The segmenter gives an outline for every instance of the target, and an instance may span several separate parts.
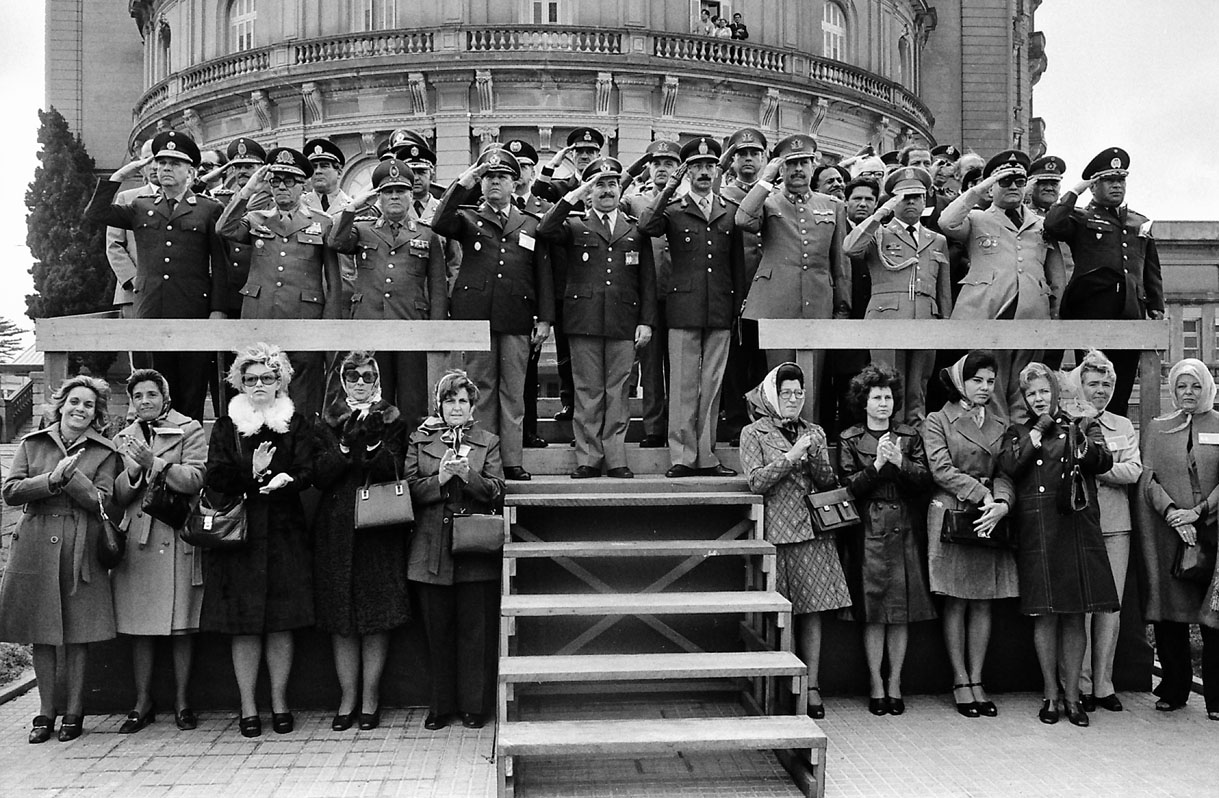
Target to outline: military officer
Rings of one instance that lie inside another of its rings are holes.
[[[221,187],[213,190],[212,197],[226,205],[235,193],[248,182],[258,167],[265,163],[266,151],[258,142],[246,137],[240,137],[231,141],[226,150],[228,160],[222,168],[225,182]],[[224,300],[224,314],[226,318],[239,318],[243,301],[241,291],[248,279],[251,249],[248,245],[225,240],[227,284]],[[270,194],[264,193],[250,199],[247,208],[251,210],[261,210],[274,206]]]
[[[919,319],[942,318],[951,315],[950,270],[946,237],[923,227],[920,222],[927,195],[933,186],[930,173],[922,167],[909,166],[897,169],[885,180],[884,193],[891,198],[846,236],[844,246],[848,255],[865,257],[871,284],[871,293],[864,319]],[[894,367],[903,377],[902,409],[907,423],[920,429],[926,414],[925,398],[928,379],[933,372],[934,350],[875,350],[872,354],[874,360]]]
[[[302,151],[313,169],[309,182],[311,190],[303,194],[302,203],[310,208],[315,208],[329,213],[330,207],[347,204],[351,199],[340,187],[340,179],[345,163],[345,157],[340,148],[328,138],[315,138],[306,142]]]
[[[84,215],[87,220],[131,231],[138,253],[134,286],[136,319],[205,318],[222,312],[226,277],[223,245],[217,233],[222,206],[212,199],[194,194],[190,187],[201,159],[198,145],[185,133],[167,130],[153,138],[151,161],[144,158],[131,162],[99,182]],[[193,418],[202,418],[213,355],[205,352],[157,353],[152,356],[153,364],[174,387],[176,407]],[[156,165],[158,184],[155,190],[150,187],[121,205],[113,202],[120,184],[152,162]]]
[[[337,252],[354,256],[356,271],[355,287],[349,314],[352,319],[441,320],[447,318],[448,298],[442,246],[436,233],[410,215],[410,198],[415,178],[408,165],[392,157],[379,163],[372,173],[372,188],[338,208],[327,244]],[[426,352],[376,352],[383,396],[398,407],[409,424],[419,424],[428,412],[428,390]],[[380,212],[374,220],[356,221],[357,210],[376,200]]]
[[[444,192],[444,186],[434,182],[436,159],[433,153],[429,162],[421,163],[420,150],[412,150],[410,145],[416,145],[429,153],[432,151],[425,138],[417,132],[406,128],[400,128],[391,132],[390,136],[378,147],[378,156],[381,161],[389,157],[395,157],[411,165],[413,160],[416,165],[412,166],[416,178],[423,180],[416,195],[425,194],[438,199]],[[422,173],[427,168],[427,174]]]
[[[762,234],[762,261],[748,291],[743,314],[746,319],[847,318],[850,312],[851,284],[848,259],[842,245],[846,224],[844,203],[811,190],[810,181],[818,148],[813,137],[797,134],[778,143],[758,182],[748,193],[737,210],[736,221],[741,228]],[[783,362],[796,361],[801,366],[809,385],[809,397],[802,412],[805,418],[816,423],[819,412],[819,390],[825,358],[822,350],[803,351],[798,355],[790,350],[769,350],[766,354],[772,368]],[[771,181],[782,173],[783,190],[774,192]]]
[[[593,161],[582,173],[583,183],[560,199],[543,217],[538,233],[566,252],[566,278],[562,285],[564,323],[571,347],[575,393],[574,426],[578,466],[570,475],[574,478],[599,477],[604,466],[608,477],[621,478],[634,477],[626,462],[625,439],[629,418],[627,385],[635,350],[648,345],[656,318],[656,293],[652,246],[635,221],[619,209],[623,168],[616,159],[604,158]],[[571,214],[572,209],[587,201],[588,207],[584,214]]]
[[[401,129],[391,134],[391,141],[402,140],[392,151],[411,168],[415,177],[411,199],[411,209],[416,218],[430,225],[434,217],[439,201],[439,195],[432,192],[432,178],[435,172],[436,155],[427,144],[421,141],[417,134]],[[461,265],[462,251],[458,241],[442,236],[441,240],[445,259],[446,272],[450,293]]]
[[[581,183],[581,176],[591,162],[600,155],[605,142],[603,134],[592,127],[577,127],[570,132],[566,140],[567,146],[555,153],[549,162],[541,168],[533,187],[533,192],[540,197],[551,202],[556,202],[565,194],[579,187]],[[573,167],[572,176],[556,179],[554,175],[559,166],[569,157]]]
[[[1099,154],[1082,170],[1083,181],[1064,194],[1049,210],[1045,218],[1045,231],[1051,239],[1068,244],[1076,267],[1063,295],[1061,317],[1071,319],[1164,319],[1165,305],[1160,261],[1148,218],[1124,205],[1130,159],[1126,151],[1112,146]],[[1125,415],[1138,364],[1138,351],[1114,351],[1107,353],[1115,366],[1117,381],[1109,407],[1112,412]],[[1092,194],[1092,201],[1084,208],[1075,208],[1077,198],[1088,189]]]
[[[524,382],[531,347],[539,345],[549,336],[554,314],[554,284],[548,248],[539,242],[538,218],[517,208],[511,201],[514,181],[520,176],[520,167],[514,155],[501,148],[490,148],[449,187],[441,199],[432,224],[437,232],[462,243],[463,260],[450,303],[452,319],[490,320],[491,346],[490,352],[465,352],[465,367],[479,389],[477,416],[489,431],[500,436],[505,478],[525,481],[532,477],[523,467]],[[462,204],[481,183],[482,201],[478,206]]]
[[[650,343],[639,351],[639,370],[643,390],[642,419],[643,434],[640,444],[640,448],[660,448],[667,444],[667,426],[669,413],[670,369],[667,330],[667,300],[672,269],[668,239],[659,230],[651,239],[657,287],[657,316]],[[649,181],[641,190],[624,198],[621,204],[624,211],[642,222],[643,213],[652,206],[680,165],[681,146],[676,142],[662,139],[651,142],[645,150],[646,167],[649,174]]]
[[[269,151],[266,163],[233,195],[218,224],[221,235],[233,242],[253,246],[248,280],[243,289],[242,319],[333,319],[341,317],[342,299],[341,279],[336,254],[324,244],[332,222],[328,214],[304,205],[301,194],[314,166],[301,152],[283,147]],[[294,352],[289,354],[295,373],[288,391],[297,409],[307,417],[322,410],[325,381],[323,352]],[[270,191],[275,206],[265,210],[248,211],[249,198],[262,191]]]
[[[968,246],[969,268],[952,310],[952,319],[1056,319],[1066,275],[1057,245],[1045,238],[1042,219],[1022,206],[1030,158],[1024,153],[1013,149],[993,155],[984,168],[983,179],[950,203],[939,219],[942,232]],[[1041,358],[1041,351],[1011,350],[997,353],[998,369],[993,400],[999,413],[1013,423],[1028,417],[1016,378],[1027,363]],[[992,205],[983,211],[975,206],[988,192],[992,192]]]
[[[1028,177],[1029,183],[1026,196],[1026,204],[1035,213],[1044,218],[1049,209],[1059,199],[1062,179],[1067,165],[1062,158],[1046,155],[1031,163]]]
[[[644,210],[638,222],[641,230],[655,239],[664,236],[672,253],[671,274],[666,287],[667,297],[668,352],[671,369],[668,437],[671,465],[665,475],[672,478],[698,475],[733,476],[737,472],[721,464],[714,452],[722,386],[732,327],[744,288],[744,255],[741,235],[735,224],[736,203],[712,192],[722,147],[712,138],[694,138],[681,148],[682,167],[671,175],[662,190]],[[686,176],[689,180],[689,194],[676,200],[672,197]]]

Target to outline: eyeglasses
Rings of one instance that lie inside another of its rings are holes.
[[[363,382],[366,384],[374,384],[378,379],[378,375],[370,371],[363,372],[352,370],[344,371],[342,375],[344,382],[351,383]]]
[[[801,389],[792,389],[788,390],[780,391],[778,395],[781,399],[785,401],[793,399],[803,399],[805,395],[805,390]]]
[[[1023,187],[1027,185],[1027,179],[1023,177],[1004,177],[997,181],[998,185],[1005,188],[1010,187]]]
[[[243,386],[248,387],[253,387],[260,383],[268,386],[276,384],[280,380],[278,372],[269,372],[257,375],[246,374],[242,376],[241,381]]]
[[[300,182],[296,177],[290,176],[277,176],[273,175],[267,179],[268,184],[274,186],[281,185],[287,187],[291,187],[295,186]]]

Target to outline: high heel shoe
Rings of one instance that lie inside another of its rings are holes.
[[[58,740],[61,742],[66,742],[77,739],[83,732],[83,715],[65,715],[58,734]]]
[[[1056,724],[1059,719],[1058,700],[1044,699],[1041,708],[1038,713],[1038,719],[1043,723],[1049,725]]]
[[[187,731],[196,729],[198,724],[198,719],[194,710],[189,707],[185,707],[175,712],[175,724],[179,730]]]
[[[148,711],[142,714],[137,709],[130,712],[118,731],[121,734],[129,734],[136,733],[155,721],[155,705],[151,703]]]
[[[809,717],[815,720],[824,719],[825,713],[824,704],[820,700],[817,704],[809,703],[807,706],[807,713]],[[819,687],[809,687],[808,693],[816,692],[819,699],[821,699]]]
[[[957,691],[963,689],[969,690],[971,700],[972,698],[972,692],[970,683],[953,684],[954,700],[958,713],[963,716],[969,718],[978,718],[980,713],[977,705],[975,701],[963,702],[957,700]]]
[[[290,711],[282,713],[272,713],[272,727],[274,732],[278,734],[286,734],[292,732],[294,728],[294,716]]]
[[[375,729],[379,726],[381,714],[379,705],[378,708],[371,713],[365,713],[361,712],[359,716],[359,729],[366,731]]]
[[[977,709],[980,716],[989,717],[996,717],[998,713],[996,705],[989,699],[985,701],[979,701],[975,700],[974,704]],[[975,683],[970,683],[971,693],[973,687],[984,688],[981,682]]]
[[[239,717],[239,729],[242,736],[248,738],[258,737],[262,735],[262,729],[261,720],[259,715]]]
[[[888,714],[890,708],[888,696],[877,698],[869,698],[868,707],[870,713],[876,716],[883,716]]]
[[[45,742],[50,739],[54,731],[55,721],[55,716],[50,716],[40,715],[33,718],[32,727],[28,737],[29,744],[40,744]]]
[[[888,701],[889,701],[888,711],[890,715],[897,716],[903,715],[905,711],[904,699],[900,697],[896,698],[889,697]]]
[[[1065,701],[1065,709],[1069,722],[1073,725],[1080,727],[1088,727],[1090,724],[1088,714],[1083,708],[1081,701]]]
[[[345,714],[339,713],[334,716],[331,727],[333,731],[345,731],[351,728],[359,714],[354,709],[350,712]]]

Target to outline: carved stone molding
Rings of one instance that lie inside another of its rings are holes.
[[[816,102],[810,107],[810,114],[809,135],[816,136],[828,113],[830,106],[829,100],[825,98],[817,98]]]
[[[309,121],[315,124],[323,122],[325,116],[324,101],[321,89],[316,82],[305,82],[300,89]]]
[[[427,98],[427,89],[426,80],[424,74],[420,72],[408,73],[408,83],[412,105],[414,115],[428,115]]]
[[[259,129],[264,130],[268,129],[272,127],[274,105],[267,93],[262,90],[255,90],[251,92],[251,105],[256,117]]]
[[[777,120],[780,96],[780,91],[776,88],[769,88],[763,98],[760,109],[759,118],[759,124],[764,131],[773,129]]]
[[[552,143],[553,127],[549,126],[538,126],[538,151],[554,151]]]
[[[156,126],[156,130],[158,133],[168,131],[172,129],[168,119],[166,118],[162,118],[157,121]]]
[[[679,87],[679,79],[675,76],[666,76],[662,88],[662,101],[661,118],[672,118],[675,114],[677,100]]]
[[[489,114],[493,112],[493,82],[491,70],[487,69],[480,69],[476,71],[476,83],[480,114]]]
[[[599,116],[608,116],[610,111],[610,102],[613,85],[613,75],[609,72],[601,72],[597,73],[596,86],[595,114]]]
[[[362,153],[375,153],[378,145],[378,134],[370,132],[363,132],[360,134],[361,140]]]
[[[192,108],[188,108],[183,111],[182,126],[195,142],[202,142],[203,138],[203,130],[202,121],[198,113]]]
[[[497,141],[500,134],[500,127],[497,125],[484,125],[480,126],[473,126],[471,129],[472,133],[479,138],[480,146],[484,148],[492,143]]]

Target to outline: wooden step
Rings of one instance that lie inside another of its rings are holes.
[[[791,652],[777,651],[749,651],[743,652],[590,655],[501,657],[499,663],[499,680],[505,683],[533,683],[725,678],[771,676],[803,676],[807,671],[805,664]]]
[[[575,447],[570,445],[570,436],[563,441],[553,442],[547,447],[538,449],[526,448],[523,453],[523,466],[533,475],[553,475],[568,476],[577,466]],[[638,475],[662,475],[672,464],[668,447],[640,448],[637,443],[628,442],[626,449],[627,465]],[[719,443],[715,449],[716,455],[722,464],[741,473],[739,450]]]
[[[516,594],[503,596],[501,602],[501,616],[508,617],[600,616],[605,615],[690,615],[736,613],[791,613],[791,602],[777,593],[766,591],[728,591],[723,592],[555,594]]]
[[[696,505],[763,505],[763,497],[756,494],[732,491],[711,492],[656,493],[632,495],[619,492],[600,492],[601,485],[596,484],[609,478],[598,478],[580,481],[588,486],[590,492],[582,494],[561,493],[509,494],[505,496],[505,505],[513,506],[586,507],[609,506],[646,506],[663,505],[667,506]]]
[[[694,493],[717,492],[748,492],[748,483],[744,477],[694,477],[670,479],[658,474],[636,474],[635,478],[629,480],[602,478],[587,480],[573,480],[567,475],[534,475],[533,480],[524,482],[508,481],[507,492],[512,495],[565,493],[580,494],[589,492],[589,483],[596,486],[596,492],[629,494],[690,492]]]
[[[596,558],[672,556],[676,557],[695,556],[710,557],[729,556],[773,555],[776,551],[774,545],[765,541],[748,539],[718,540],[610,540],[531,542],[516,542],[505,545],[503,554],[507,558]]]

